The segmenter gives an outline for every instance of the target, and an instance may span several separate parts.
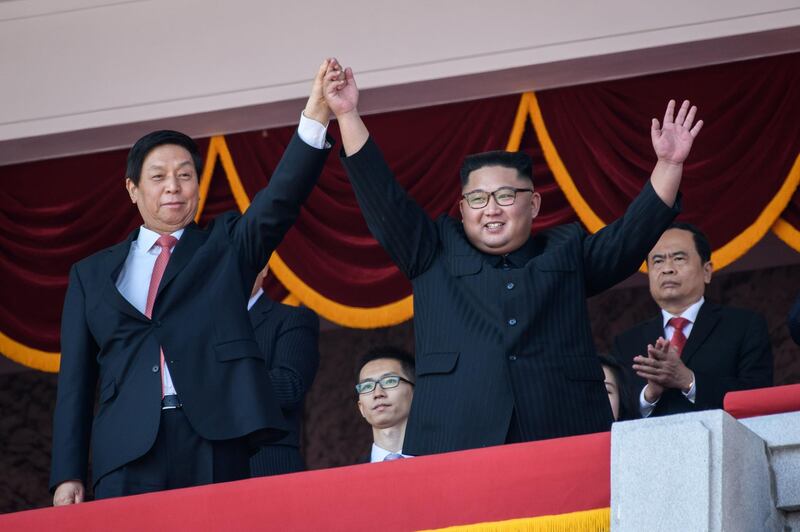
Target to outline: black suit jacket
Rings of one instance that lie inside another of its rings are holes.
[[[158,290],[151,320],[144,316],[121,295],[115,285],[138,229],[125,241],[86,258],[73,266],[64,305],[61,336],[62,354],[54,422],[51,489],[67,479],[81,479],[85,484],[90,435],[94,479],[147,453],[156,438],[160,417],[159,345],[162,349],[188,420],[199,435],[210,440],[232,439],[267,429],[284,429],[284,421],[270,386],[263,377],[263,356],[254,338],[246,308],[254,279],[299,213],[300,206],[314,186],[329,151],[310,148],[295,133],[267,188],[258,193],[244,215],[226,213],[215,219],[205,230],[193,224],[186,227],[172,254]],[[99,408],[94,416],[95,391],[99,383]]]
[[[413,284],[417,381],[403,448],[405,454],[417,455],[502,444],[508,434],[513,412],[523,441],[609,430],[612,416],[590,328],[586,297],[604,290],[635,272],[653,245],[678,211],[666,206],[648,184],[623,217],[595,235],[589,235],[576,223],[538,233],[521,249],[507,257],[510,269],[503,269],[502,258],[481,253],[468,242],[460,222],[445,215],[433,222],[396,182],[371,138],[357,154],[342,159],[371,232]]]
[[[255,476],[284,474],[303,470],[303,461],[299,451],[304,396],[312,384],[319,364],[318,338],[319,334],[319,319],[313,311],[300,307],[293,307],[276,303],[263,294],[249,311],[256,340],[264,357],[268,377],[279,405],[289,426],[289,433],[280,440],[262,447],[251,459],[251,474]]]
[[[681,357],[686,366],[695,373],[696,396],[694,405],[685,397],[681,390],[669,389],[665,391],[651,415],[664,415],[710,409],[722,408],[724,396],[727,392],[773,385],[773,364],[770,341],[766,322],[760,314],[748,310],[721,306],[706,300],[701,307],[683,350]],[[641,323],[616,337],[614,341],[614,354],[623,366],[630,369],[636,355],[646,356],[647,344],[654,344],[659,336],[664,336],[663,319],[660,314],[655,318]],[[646,381],[633,373],[634,390],[637,400]]]

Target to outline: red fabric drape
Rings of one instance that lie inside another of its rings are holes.
[[[304,206],[300,218],[277,251],[281,257],[304,282],[326,297],[350,306],[370,307],[395,301],[410,294],[410,285],[369,233],[338,157],[338,144],[317,186]],[[456,204],[459,195],[458,172],[462,158],[468,153],[504,148],[520,97],[514,95],[494,99],[370,116],[365,119],[371,133],[381,145],[401,183],[432,216],[451,210]],[[294,128],[280,128],[265,135],[261,132],[226,136],[226,141],[245,189],[250,197],[264,185],[264,177],[280,158],[283,149],[275,149],[288,143]],[[335,122],[330,129],[331,136],[338,139],[338,131]]]
[[[577,219],[576,214],[554,178],[539,140],[545,127],[579,194],[605,222],[616,218],[642,186],[654,163],[648,132],[650,118],[661,114],[667,98],[689,97],[700,106],[706,125],[687,165],[683,187],[685,217],[707,230],[716,248],[747,229],[776,195],[800,149],[800,53],[668,74],[544,91],[537,95],[543,126],[527,125],[519,147],[534,156],[536,188],[543,194],[543,209],[533,228],[538,229]],[[59,321],[70,264],[124,238],[141,220],[125,193],[123,180],[126,150],[0,167],[0,332],[15,343],[46,351],[58,351]],[[368,232],[335,152],[296,223],[277,252],[288,268],[301,281],[329,300],[354,308],[376,308],[408,297],[411,288]],[[521,96],[513,95],[372,116],[365,119],[400,182],[431,216],[455,210],[459,192],[458,169],[465,154],[507,146]],[[200,223],[223,211],[237,208],[230,188],[236,184],[251,198],[267,181],[294,130],[289,127],[224,136],[238,181],[217,161]],[[796,195],[781,216],[796,228],[800,227],[800,195]],[[281,300],[288,291],[272,277],[265,284],[271,296]],[[208,139],[200,141],[203,152],[209,147]],[[339,136],[334,123],[330,134]]]
[[[546,91],[537,94],[545,122],[562,159],[581,194],[597,215],[607,223],[618,216],[642,187],[655,162],[649,134],[650,118],[662,119],[666,102],[671,98],[679,103],[686,97],[699,107],[698,117],[706,122],[687,162],[681,188],[684,198],[684,211],[680,218],[698,224],[708,235],[714,248],[721,247],[748,228],[780,189],[800,150],[800,54],[784,56]]]

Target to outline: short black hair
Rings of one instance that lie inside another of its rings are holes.
[[[711,260],[711,246],[707,237],[697,226],[687,222],[673,222],[668,228],[667,230],[674,229],[679,229],[692,233],[696,250],[701,259],[701,263],[704,264]]]
[[[169,130],[160,130],[149,133],[137,140],[129,152],[127,160],[126,177],[138,186],[144,161],[148,154],[157,147],[163,145],[177,145],[184,148],[188,151],[192,158],[198,178],[202,173],[203,162],[196,143],[188,136],[180,132]]]
[[[381,359],[391,359],[399,362],[406,378],[412,380],[415,378],[415,359],[408,352],[402,349],[390,346],[382,346],[371,349],[360,358],[355,371],[355,383],[359,383],[360,373],[364,366],[370,362]]]
[[[619,404],[618,421],[637,419],[641,417],[638,405],[638,398],[634,396],[631,384],[632,380],[628,371],[621,365],[617,359],[610,355],[601,352],[598,357],[602,366],[608,367],[612,372],[616,378],[619,397]]]
[[[499,151],[491,151],[469,155],[465,159],[460,170],[461,183],[462,187],[466,186],[470,174],[474,171],[487,166],[499,166],[513,169],[517,171],[519,177],[529,180],[533,184],[533,165],[531,157],[523,152]]]

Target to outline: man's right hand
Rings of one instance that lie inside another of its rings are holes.
[[[367,129],[360,117],[357,109],[359,94],[351,68],[343,69],[336,59],[332,59],[329,64],[327,72],[324,77],[323,92],[325,100],[338,121],[343,147],[347,156],[351,156],[360,150],[368,140],[369,134]]]
[[[60,506],[84,502],[84,497],[85,491],[82,482],[77,480],[70,480],[62,483],[56,488],[53,499],[53,506]]]

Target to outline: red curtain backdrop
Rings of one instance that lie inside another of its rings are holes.
[[[460,191],[458,170],[465,154],[493,149],[521,149],[534,157],[535,185],[543,196],[543,212],[534,224],[534,230],[580,219],[592,232],[621,214],[647,178],[655,162],[649,137],[650,117],[662,117],[667,99],[687,97],[699,106],[705,126],[687,164],[683,185],[685,219],[698,224],[711,236],[718,268],[732,262],[758,241],[771,226],[789,244],[800,251],[800,196],[795,192],[800,174],[800,53],[651,76],[369,116],[365,120],[401,183],[432,217],[448,211],[456,216]],[[0,302],[0,352],[26,365],[57,372],[60,313],[70,264],[122,239],[141,222],[124,189],[125,149],[116,151],[0,167]],[[347,326],[374,328],[411,318],[410,286],[369,234],[338,158],[338,146],[297,222],[277,251],[266,287],[271,297],[304,303],[328,319]],[[272,173],[295,128],[289,127],[200,139],[201,150],[209,155],[200,224],[224,210],[244,208]],[[329,132],[338,138],[335,122]]]
[[[671,98],[681,101],[688,97],[699,109],[698,117],[705,119],[704,127],[686,165],[681,190],[684,196],[684,211],[680,218],[698,224],[707,234],[717,250],[750,228],[783,186],[800,150],[800,54],[608,82],[541,92],[537,95],[544,119],[556,147],[578,189],[597,215],[606,222],[613,220],[627,206],[649,176],[655,161],[646,128],[651,118],[662,119],[665,103]],[[793,189],[786,194],[781,212],[791,196]]]

